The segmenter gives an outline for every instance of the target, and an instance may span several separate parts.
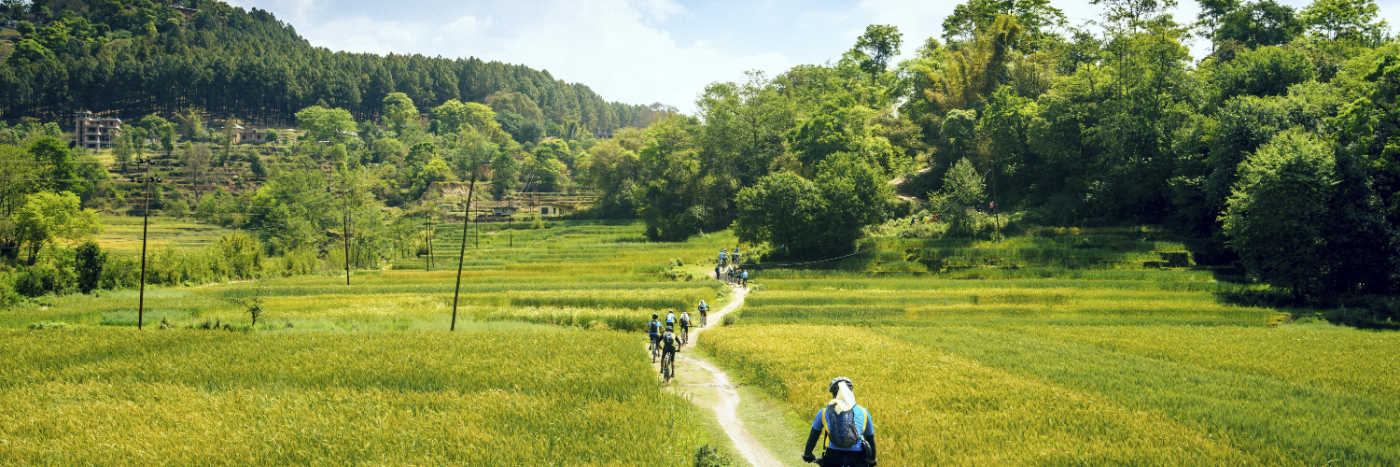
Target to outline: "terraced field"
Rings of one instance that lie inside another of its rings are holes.
[[[1221,297],[1249,286],[1216,282],[1208,271],[1144,268],[1143,263],[1159,259],[1158,251],[1182,251],[1182,245],[1136,238],[1139,232],[1019,237],[1000,244],[902,241],[882,246],[877,252],[820,269],[761,270],[735,325],[709,334],[702,343],[718,362],[804,415],[826,403],[825,383],[839,374],[854,378],[858,399],[874,412],[884,465],[1087,465],[1400,465],[1400,335],[1319,325],[1282,324],[1278,310],[1233,305]],[[887,263],[941,264],[942,273],[881,273]]]
[[[691,405],[663,390],[641,347],[644,338],[635,332],[654,312],[691,307],[701,299],[722,305],[726,289],[713,281],[683,280],[702,266],[671,268],[672,258],[686,263],[706,257],[734,239],[722,233],[680,244],[639,244],[640,224],[556,223],[547,229],[514,231],[514,248],[506,240],[469,246],[462,281],[462,307],[455,332],[448,333],[456,274],[456,259],[438,256],[436,271],[426,272],[420,259],[404,259],[385,270],[355,271],[348,287],[343,275],[304,276],[195,287],[148,289],[145,332],[135,330],[137,292],[125,291],[43,298],[36,304],[0,312],[0,362],[0,465],[687,465],[699,447],[716,441]],[[456,253],[460,245],[460,226],[443,226],[436,249]],[[261,298],[265,312],[253,327],[246,303]],[[65,322],[68,329],[26,330],[31,324]]]

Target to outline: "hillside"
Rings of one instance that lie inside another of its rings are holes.
[[[361,120],[377,119],[385,96],[400,91],[426,109],[451,100],[476,101],[499,100],[498,109],[560,124],[573,120],[594,131],[608,131],[633,124],[645,107],[607,101],[583,84],[563,82],[546,72],[524,66],[477,59],[345,53],[312,46],[289,24],[258,8],[247,10],[216,1],[122,0],[70,0],[48,4],[51,16],[27,14],[24,7],[0,7],[0,25],[15,20],[0,32],[0,118],[13,121],[23,117],[67,121],[75,109],[85,109],[127,119],[158,113],[168,115],[194,106],[212,117],[232,117],[262,126],[295,124],[294,112],[313,105],[344,108]]]

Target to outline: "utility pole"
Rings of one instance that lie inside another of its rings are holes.
[[[996,160],[994,159],[992,163],[993,193],[993,200],[991,205],[994,215],[994,221],[996,240],[999,243],[1002,239],[1000,233],[999,209],[996,205],[996,199],[998,198]]]
[[[455,324],[457,316],[458,299],[460,294],[460,286],[464,260],[467,231],[469,227],[470,216],[469,215],[471,202],[474,195],[474,186],[477,179],[477,172],[473,169],[472,178],[469,187],[469,192],[466,203],[466,208],[464,212],[464,221],[462,234],[461,247],[459,255],[459,264],[453,303],[453,312],[450,330],[455,332]]]
[[[150,174],[152,162],[147,158],[142,158],[139,163],[146,164],[148,169],[144,180],[145,184],[145,207],[143,211],[143,227],[142,244],[141,267],[141,279],[138,306],[138,330],[143,330],[144,304],[144,292],[146,280],[146,265],[148,230],[149,207],[150,195],[150,185],[153,180]],[[162,180],[154,179],[158,182]]]
[[[348,197],[347,192],[342,191],[342,198],[344,202],[344,246],[345,262],[347,278],[347,286],[351,286],[351,261],[349,249],[350,249],[350,233],[349,229],[350,219],[350,214],[348,210]]]

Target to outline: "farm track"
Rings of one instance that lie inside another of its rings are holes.
[[[756,467],[782,467],[782,463],[748,431],[738,412],[741,399],[729,376],[722,370],[709,362],[677,354],[677,358],[703,369],[712,375],[711,383],[707,386],[714,387],[719,399],[710,407],[715,413],[722,428],[748,463]],[[706,327],[691,330],[688,337],[690,347],[696,345],[700,332],[706,329],[722,325],[724,316],[742,306],[748,290],[735,287],[731,302],[720,310],[709,315]]]

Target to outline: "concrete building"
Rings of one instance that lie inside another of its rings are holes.
[[[94,150],[111,148],[114,141],[120,136],[122,123],[121,119],[110,117],[95,117],[91,111],[77,111],[76,116],[76,136],[78,144],[85,149]]]
[[[260,130],[256,128],[246,128],[234,123],[231,133],[232,143],[237,145],[253,143],[266,143],[269,132],[268,130]]]

